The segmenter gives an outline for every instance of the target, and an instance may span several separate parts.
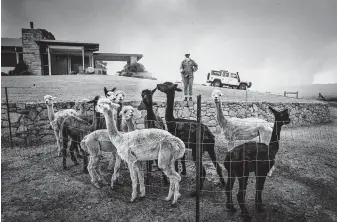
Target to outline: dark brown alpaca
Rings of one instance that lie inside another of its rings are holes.
[[[226,207],[234,213],[236,210],[233,205],[232,198],[232,189],[236,177],[238,177],[239,183],[239,191],[237,195],[237,199],[243,216],[245,220],[250,222],[251,218],[245,204],[245,199],[247,184],[250,172],[254,172],[256,177],[256,195],[255,199],[257,212],[261,212],[264,210],[262,204],[262,190],[263,190],[267,174],[273,166],[275,162],[275,157],[279,149],[280,134],[282,126],[290,123],[288,109],[279,112],[270,107],[269,108],[274,115],[275,119],[272,135],[270,141],[269,146],[263,143],[253,142],[247,142],[234,148],[227,154],[224,165],[228,172],[228,178],[226,186],[226,192],[227,200]]]

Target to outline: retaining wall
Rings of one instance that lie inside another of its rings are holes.
[[[288,108],[290,113],[291,123],[285,127],[291,127],[316,124],[326,123],[330,122],[330,116],[328,104],[322,102],[304,103],[277,103],[255,102],[246,103],[240,102],[223,102],[222,105],[225,117],[236,117],[240,118],[253,117],[257,117],[273,123],[274,118],[267,106],[271,106],[278,110],[282,110]],[[49,123],[46,104],[42,103],[9,103],[9,112],[12,128],[13,140],[15,144],[31,144],[35,141],[48,140],[52,140],[54,135]],[[215,133],[220,133],[220,129],[217,123],[215,105],[213,101],[204,101],[201,105],[201,112],[202,122],[210,127],[210,130]],[[196,102],[189,102],[175,101],[174,116],[178,118],[196,119],[197,107]],[[5,103],[2,103],[1,110],[1,117],[2,139],[6,142],[9,132],[9,127],[7,113],[7,107]],[[54,109],[56,113],[59,109],[76,108],[75,102],[60,102],[54,104]],[[160,102],[154,108],[157,113],[164,119],[166,102]],[[144,128],[144,117],[147,111],[141,111],[141,117],[135,120],[137,130]],[[140,101],[134,101],[132,102],[125,102],[124,105],[131,105],[136,108],[140,103]],[[92,107],[88,107],[88,114],[92,113]]]

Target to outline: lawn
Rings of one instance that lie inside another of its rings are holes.
[[[56,151],[55,144],[37,145],[33,148],[2,149],[1,175],[2,181],[2,220],[7,221],[134,221],[194,221],[195,205],[195,200],[188,195],[195,185],[194,178],[195,170],[191,160],[190,152],[188,152],[188,174],[180,183],[182,195],[178,202],[178,208],[172,208],[163,199],[167,194],[167,187],[161,183],[159,172],[155,172],[151,187],[148,187],[146,198],[135,203],[128,203],[131,193],[131,185],[129,174],[124,164],[121,173],[121,183],[111,190],[108,186],[98,189],[91,185],[89,176],[80,173],[81,166],[73,166],[68,159],[69,171],[63,171],[61,167],[61,158],[55,157]],[[263,195],[264,202],[266,206],[266,212],[262,214],[255,214],[254,207],[255,181],[251,174],[246,197],[248,208],[256,221],[337,221],[337,189],[335,185],[337,181],[337,152],[336,148],[337,140],[337,108],[331,108],[331,113],[334,120],[333,124],[316,126],[283,129],[281,135],[281,147],[276,159],[276,169],[271,177],[267,178]],[[219,185],[219,181],[214,168],[206,154],[203,154],[208,177],[205,183],[205,190],[201,198],[201,221],[240,221],[239,213],[232,214],[225,210],[225,197],[224,188]],[[222,165],[225,154],[224,138],[217,134],[216,149],[218,159]],[[101,168],[106,178],[110,182],[111,172],[106,171],[107,155]],[[233,197],[236,197],[238,185],[236,180]],[[238,209],[238,203],[234,199],[234,204]],[[224,169],[225,178],[227,177]]]
[[[4,87],[16,87],[8,89],[9,101],[14,102],[43,102],[43,96],[49,94],[57,97],[59,101],[77,101],[83,98],[92,98],[96,95],[103,95],[103,87],[110,89],[114,87],[125,91],[127,96],[126,100],[133,101],[140,100],[141,91],[144,89],[154,89],[159,82],[161,81],[116,76],[100,75],[70,75],[66,76],[24,76],[2,77],[1,83],[2,89],[2,102],[5,101],[4,91]],[[314,100],[310,100],[298,99],[271,94],[261,93],[249,90],[247,94],[248,96],[247,101],[254,101],[277,102],[314,102]],[[247,92],[235,89],[222,88],[225,96],[223,100],[226,101],[246,101],[246,93]],[[194,87],[194,95],[202,95],[202,101],[211,99],[211,94],[215,87],[196,85]],[[165,94],[158,91],[154,94],[154,101],[165,101],[166,99]],[[183,93],[178,91],[175,98],[178,100],[182,99]],[[183,85],[179,84],[181,89]]]

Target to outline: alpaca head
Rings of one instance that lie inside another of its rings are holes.
[[[112,102],[116,102],[116,92],[115,94],[116,87],[112,88],[114,89],[109,90],[105,87],[104,86],[104,91],[106,98],[107,98]]]
[[[126,120],[130,120],[138,116],[136,112],[135,108],[131,107],[133,106],[127,105],[129,106],[124,106],[120,112],[119,115]]]
[[[94,96],[96,97],[92,100],[85,102],[88,104],[93,104],[95,111],[97,106],[98,101],[100,98],[100,96],[98,95],[96,96]]]
[[[118,109],[120,105],[112,102],[107,98],[101,98],[99,99],[98,99],[96,107],[97,112],[103,113],[107,111],[113,109],[111,110],[116,110]]]
[[[76,107],[79,107],[83,109],[85,108],[85,104],[90,100],[85,98],[83,100],[82,98],[79,102],[78,100]]]
[[[218,89],[214,89],[212,93],[212,95],[211,95],[214,100],[215,104],[216,103],[220,102],[220,97],[224,95],[223,94],[222,91]]]
[[[119,103],[122,103],[126,96],[124,91],[120,90],[118,90],[115,92],[116,100],[115,101]]]
[[[174,84],[171,82],[165,82],[162,84],[157,84],[157,86],[158,90],[168,95],[170,94],[174,94],[175,91],[181,92],[182,91],[179,87],[178,89],[178,84]]]
[[[272,112],[275,117],[275,122],[277,122],[280,126],[289,124],[290,122],[289,114],[288,109],[286,109],[282,111],[277,111],[271,107],[269,106],[270,111]]]
[[[49,95],[45,95],[44,98],[45,104],[48,106],[52,106],[53,104],[53,100],[54,100],[57,98]]]

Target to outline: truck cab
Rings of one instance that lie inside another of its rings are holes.
[[[218,70],[220,71],[215,70],[211,70],[211,71],[207,76],[207,83],[210,83],[212,86],[219,87],[227,86],[228,87],[240,89],[245,90],[246,88],[250,88],[252,84],[251,82],[241,81],[238,71],[237,73],[231,73],[226,70]]]

